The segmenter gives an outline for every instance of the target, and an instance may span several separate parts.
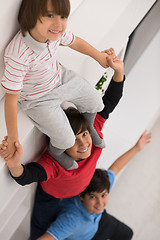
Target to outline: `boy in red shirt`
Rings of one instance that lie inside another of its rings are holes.
[[[55,218],[59,210],[59,202],[61,198],[67,198],[75,196],[81,193],[88,185],[95,171],[96,165],[102,151],[102,149],[92,144],[92,140],[88,123],[82,115],[76,109],[69,109],[65,111],[76,137],[76,140],[74,146],[66,150],[66,153],[74,159],[78,164],[78,169],[66,170],[60,166],[56,160],[51,157],[47,151],[43,154],[39,161],[30,163],[24,166],[21,163],[22,148],[18,142],[15,143],[16,151],[14,156],[6,162],[12,176],[18,184],[25,185],[34,182],[40,182],[38,185],[36,194],[31,227],[31,240],[35,240],[44,233],[50,224]],[[103,101],[105,106],[101,112],[97,114],[94,124],[96,130],[101,138],[103,138],[101,131],[104,123],[118,103],[122,95],[124,79],[123,62],[117,58],[115,62],[109,57],[107,58],[108,64],[114,71],[113,77],[103,97]],[[5,158],[2,151],[6,151],[4,145],[7,142],[3,142],[4,144],[0,146],[0,155]]]
[[[151,133],[146,134],[146,130],[139,139],[135,145],[122,155],[106,170],[100,169],[96,169],[94,174],[89,184],[85,190],[77,196],[67,199],[62,199],[60,212],[54,222],[52,222],[46,233],[36,240],[83,240],[104,240],[108,239],[113,240],[131,240],[133,235],[133,230],[127,225],[108,213],[106,209],[108,203],[110,190],[111,190],[114,183],[117,175],[128,163],[139,152],[143,149],[145,145],[149,143],[151,139]]]

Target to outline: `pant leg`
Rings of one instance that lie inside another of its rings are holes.
[[[94,237],[93,236],[92,240],[108,240],[106,239],[114,240],[129,240],[132,238],[133,234],[133,233],[132,229],[128,227],[128,226],[121,222],[117,219],[114,217],[110,215],[105,211],[104,211],[102,215],[102,217],[100,221],[98,230]]]
[[[32,214],[31,225],[31,240],[35,240],[39,237],[44,234],[51,223],[51,222],[55,220],[57,215],[59,211],[59,205],[60,199],[57,199],[48,194],[44,192],[40,185],[41,184],[38,184],[36,192],[34,206]]]
[[[57,95],[59,95],[59,97],[63,96],[63,101],[68,101],[72,103],[77,107],[80,112],[85,113],[83,112],[96,113],[104,108],[104,106],[101,95],[93,86],[89,85],[91,84],[82,78],[82,77],[70,70],[66,69],[63,66],[62,77],[62,85],[58,87],[54,90]]]
[[[62,75],[62,85],[59,86],[51,91],[47,94],[40,98],[36,100],[26,101],[21,101],[20,103],[22,108],[31,119],[33,123],[40,131],[44,133],[51,138],[51,143],[54,147],[62,149],[66,149],[72,147],[75,142],[75,137],[68,120],[61,106],[62,103],[67,101],[71,102],[76,105],[79,111],[83,113],[87,112],[90,113],[96,113],[102,110],[104,106],[103,103],[102,98],[99,92],[86,81],[70,70],[63,68]]]
[[[35,126],[42,132],[47,135],[50,139],[52,145],[57,148],[61,149],[65,149],[69,148],[73,146],[75,142],[75,136],[67,117],[60,105],[61,101],[57,95],[53,91],[45,96],[42,97],[34,101],[24,101],[20,102],[21,107],[30,118]]]

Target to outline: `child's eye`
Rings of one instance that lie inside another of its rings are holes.
[[[96,196],[94,194],[90,193],[89,196],[90,199],[94,199]]]
[[[90,199],[94,199],[96,197],[94,195],[90,195]]]
[[[102,196],[102,198],[105,198],[107,195],[107,193],[104,193]]]
[[[66,19],[68,17],[62,16],[61,17],[62,19]]]
[[[53,18],[53,14],[47,14],[48,19],[49,18]]]
[[[85,132],[84,131],[83,136],[85,136],[89,133]]]

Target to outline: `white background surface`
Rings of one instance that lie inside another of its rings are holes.
[[[136,155],[121,173],[117,176],[117,180],[111,191],[107,208],[108,212],[127,224],[133,229],[134,233],[133,240],[160,240],[160,234],[160,166],[160,93],[159,59],[160,49],[160,31],[159,31],[129,74],[126,81],[126,86],[125,93],[121,102],[106,124],[104,132],[107,148],[104,150],[97,167],[107,168],[118,157],[137,142],[133,139],[138,139],[142,132],[146,129],[152,131],[152,140],[150,144],[146,146],[141,152]],[[152,63],[148,60],[153,60]]]
[[[155,56],[153,56],[152,61],[148,61],[148,56],[152,56],[153,49],[148,48],[145,58],[141,58],[129,76],[125,86],[125,92],[122,100],[106,124],[105,130],[105,137],[108,148],[104,152],[99,163],[103,167],[107,167],[121,154],[131,146],[146,127],[151,126],[158,115],[159,102],[159,82],[159,59],[154,62]],[[86,0],[80,1],[72,0],[72,14],[68,26],[78,35],[84,38],[101,51],[112,46],[116,49],[117,55],[124,48],[130,34],[153,4],[155,0],[112,0]],[[1,221],[0,228],[0,239],[8,240],[26,240],[29,233],[29,227],[28,227],[31,209],[33,189],[31,186],[23,188],[23,195],[20,188],[9,176],[7,170],[2,159],[0,159],[0,197],[0,217]],[[6,1],[0,0],[0,77],[3,73],[3,60],[2,62],[4,48],[8,43],[18,29],[17,16],[20,0],[10,0]],[[68,67],[73,69],[82,75],[93,85],[99,80],[104,71],[95,61],[66,48],[59,52],[59,59]],[[42,145],[43,139],[42,135],[35,129],[27,117],[19,110],[18,116],[20,140],[24,148],[23,162],[30,160]],[[0,140],[6,134],[2,100],[0,103]],[[157,54],[159,43],[159,34],[155,41],[156,46],[156,54]],[[116,212],[116,216],[122,216],[119,207]],[[14,236],[10,239],[10,236],[17,230]],[[141,240],[147,240],[147,238],[141,238]],[[128,215],[126,210],[126,221]],[[133,223],[133,227],[138,226]],[[136,219],[132,220],[135,224]],[[10,233],[8,230],[12,227]],[[127,194],[132,194],[132,191]],[[115,198],[117,201],[118,195]],[[160,240],[158,239],[151,238],[155,240]]]

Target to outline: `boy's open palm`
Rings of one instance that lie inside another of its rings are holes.
[[[147,129],[141,136],[137,142],[135,146],[137,147],[138,151],[141,151],[146,144],[150,143],[151,139],[151,133],[148,133],[147,135]]]

